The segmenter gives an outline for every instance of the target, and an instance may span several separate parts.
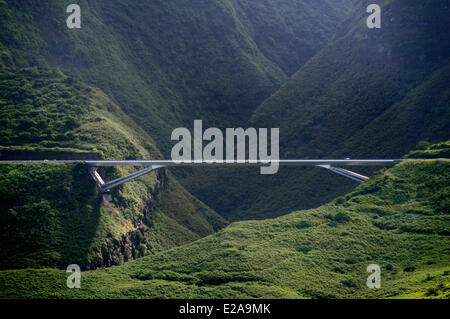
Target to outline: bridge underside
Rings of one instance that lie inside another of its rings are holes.
[[[129,162],[119,161],[96,161],[88,164],[88,165],[93,165],[89,167],[90,174],[96,182],[101,192],[107,192],[111,189],[129,181],[130,181],[157,169],[169,166],[174,166],[172,162],[167,162],[158,161],[157,164],[167,164],[165,165],[154,165],[108,182],[104,182],[100,175],[97,173],[97,167],[122,165],[130,164],[145,165],[145,162],[141,161],[133,161]],[[305,161],[296,163],[299,164],[315,166],[324,168],[336,174],[343,176],[359,183],[366,181],[369,177],[341,168],[335,167],[329,164],[320,164],[324,161]],[[330,162],[342,165],[365,165],[359,161],[340,160],[335,160]],[[261,163],[239,163],[206,163],[206,165],[242,165],[261,165]],[[374,162],[370,160],[366,161],[366,165],[384,165],[388,164],[393,165],[393,162]],[[204,162],[197,163],[193,162],[191,163],[180,163],[179,166],[203,166]],[[295,165],[295,163],[290,161],[280,162],[281,165]]]
[[[220,162],[216,161],[189,161],[180,163],[168,160],[73,160],[28,160],[0,161],[8,163],[82,163],[88,165],[90,174],[97,184],[101,192],[107,192],[111,189],[129,181],[133,180],[154,170],[165,167],[174,167],[189,166],[189,167],[202,166],[261,166],[273,164],[275,162],[281,166],[315,166],[324,168],[334,173],[353,180],[360,183],[366,181],[369,177],[335,166],[392,166],[405,160],[406,159],[371,159],[363,160],[346,159],[342,160],[273,160],[269,163],[260,161],[224,161]],[[128,175],[106,182],[105,182],[96,169],[100,167],[110,167],[113,166],[145,166],[147,167]]]

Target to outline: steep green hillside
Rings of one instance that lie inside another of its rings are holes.
[[[437,144],[431,144],[422,140],[419,144],[418,142],[419,149],[411,152],[407,156],[407,158],[416,158],[420,159],[437,158],[450,158],[450,143],[449,141]]]
[[[313,1],[296,0],[258,1],[201,0],[188,2],[181,0],[129,1],[78,1],[82,10],[82,28],[70,30],[66,27],[66,7],[72,0],[30,2],[2,1],[0,5],[0,44],[11,51],[11,55],[3,59],[26,65],[48,65],[59,68],[66,74],[79,77],[85,82],[101,89],[109,96],[148,133],[158,142],[158,146],[166,155],[170,154],[170,133],[176,126],[192,126],[194,118],[203,119],[208,126],[235,127],[246,121],[256,107],[287,79],[284,71],[292,73],[313,54],[333,35],[332,28],[343,18],[352,0],[341,1],[337,4],[327,0]],[[314,19],[314,29],[310,25]]]
[[[0,272],[0,298],[30,297],[113,298],[261,298],[450,298],[450,260],[449,256],[450,214],[450,161],[445,158],[404,162],[373,177],[350,193],[316,209],[295,212],[279,218],[260,221],[247,221],[235,223],[217,233],[187,245],[129,262],[121,266],[82,272],[81,289],[65,288],[67,273],[53,269],[35,270],[31,269]],[[370,263],[381,266],[381,289],[366,288],[366,268]]]
[[[0,169],[0,264],[2,269],[48,266],[63,267],[75,262],[86,268],[117,264],[123,261],[192,241],[218,230],[226,224],[222,218],[187,192],[166,171],[155,172],[115,189],[112,193],[112,202],[101,198],[87,168],[81,165],[61,165],[48,163],[43,165],[1,164]],[[77,158],[81,159],[92,158],[118,159],[135,158],[161,158],[151,138],[131,120],[101,91],[83,84],[52,69],[38,68],[2,68],[0,70],[0,153],[3,158]],[[128,173],[130,169],[119,168],[106,170],[107,180]]]
[[[280,129],[282,148],[293,155],[311,154],[311,146],[315,146],[314,155],[331,154],[337,150],[348,155],[372,154],[398,156],[412,149],[419,139],[428,138],[435,141],[444,138],[449,131],[448,88],[449,36],[441,27],[448,19],[449,8],[441,1],[414,1],[395,0],[387,2],[383,9],[383,25],[381,29],[369,30],[365,24],[365,16],[353,22],[343,35],[318,54],[296,73],[288,83],[273,96],[262,104],[253,117],[253,123],[277,125]],[[345,146],[349,139],[359,139],[351,144],[357,150]],[[416,133],[412,134],[413,127]]]
[[[279,66],[289,76],[296,72],[303,64],[325,45],[335,33],[335,29],[351,10],[356,0],[330,1],[306,1],[262,0],[257,1],[241,0],[231,0],[239,19],[245,26],[253,40],[264,55]]]
[[[282,158],[394,158],[411,151],[421,139],[433,142],[450,138],[449,63],[450,35],[441,27],[449,22],[450,8],[445,1],[393,0],[382,2],[382,29],[368,29],[366,25],[366,6],[372,1],[360,1],[354,12],[342,25],[333,41],[301,67],[283,87],[260,105],[254,113],[247,127],[278,127],[280,131],[280,153]],[[269,211],[286,212],[294,209],[315,207],[349,190],[357,184],[320,170],[283,168],[276,176],[268,177],[259,176],[256,170],[242,169],[233,174],[210,170],[206,179],[203,171],[198,170],[181,181],[192,193],[229,219],[266,217]],[[234,197],[240,193],[243,188],[247,194],[241,198]],[[366,174],[373,174],[370,170],[362,170]]]
[[[2,158],[31,159],[98,158],[161,158],[158,148],[168,152],[170,131],[179,125],[191,125],[194,118],[205,119],[207,125],[234,126],[244,122],[259,103],[277,89],[287,76],[302,64],[332,36],[332,28],[342,19],[352,0],[337,5],[325,0],[311,4],[304,0],[255,3],[248,1],[153,1],[141,2],[123,0],[114,2],[96,1],[79,1],[82,11],[82,28],[70,30],[66,27],[66,6],[74,1],[48,1],[34,2],[0,1],[0,154]],[[62,267],[74,261],[87,268],[115,264],[127,259],[195,240],[224,226],[226,221],[190,195],[167,172],[154,173],[113,191],[113,201],[101,200],[84,167],[52,164],[44,166],[2,165],[0,186],[2,198],[1,216],[2,220],[1,268],[52,266]],[[100,172],[111,178],[128,173],[128,169],[110,169]],[[312,20],[318,20],[314,33],[307,32]]]
[[[74,1],[59,1],[29,2],[0,1],[0,36],[1,64],[27,66],[32,65],[56,67],[65,73],[101,89],[128,115],[157,142],[158,149],[168,158],[171,145],[170,134],[173,129],[180,126],[191,127],[194,119],[203,119],[205,127],[231,127],[244,126],[254,110],[262,101],[276,91],[283,82],[325,44],[334,34],[334,27],[339,24],[355,1],[349,0],[336,2],[327,0],[315,1],[296,0],[258,1],[241,0],[163,1],[79,1],[82,11],[82,28],[70,30],[66,27],[66,6]],[[188,170],[182,173],[188,177],[182,182],[198,195],[203,195],[203,190],[192,184],[207,185],[206,196],[200,197],[214,206],[215,210],[230,218],[250,217],[250,211],[241,208],[256,202],[257,208],[254,212],[264,212],[261,216],[272,216],[273,208],[281,214],[299,207],[296,200],[286,207],[267,206],[259,199],[239,195],[240,190],[230,188],[233,182],[218,187],[215,181],[226,180],[222,175],[200,171],[194,175]],[[259,194],[265,182],[255,180],[246,191]],[[237,205],[246,212],[234,212]],[[288,194],[293,184],[284,186]],[[247,176],[245,172],[235,176]],[[236,197],[250,200],[244,202]],[[225,200],[217,201],[228,194]]]

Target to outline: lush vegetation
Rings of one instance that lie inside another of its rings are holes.
[[[114,190],[112,202],[102,201],[86,167],[78,165],[13,165],[1,164],[0,196],[2,203],[0,210],[0,263],[2,269],[48,266],[63,267],[75,262],[88,269],[106,265],[119,264],[124,261],[192,241],[215,231],[226,224],[223,219],[188,193],[166,171],[156,172]],[[68,158],[91,159],[95,157],[120,159],[133,158],[157,158],[161,157],[151,138],[134,124],[104,93],[51,69],[39,68],[13,68],[2,67],[0,71],[0,151],[3,158],[8,157],[54,159]],[[107,179],[126,174],[130,169],[111,169],[106,172]]]
[[[256,107],[286,80],[286,73],[292,74],[333,35],[333,28],[343,19],[353,0],[344,0],[337,3],[329,0],[313,1],[268,0],[260,1],[224,0],[204,0],[189,2],[178,0],[132,1],[128,0],[112,1],[79,1],[82,8],[82,29],[70,31],[66,26],[66,8],[71,0],[27,3],[6,0],[0,2],[0,44],[10,51],[3,54],[4,63],[26,65],[45,65],[60,68],[65,74],[82,78],[86,82],[101,89],[118,103],[123,110],[129,115],[158,142],[158,146],[166,155],[170,154],[170,132],[178,126],[192,126],[195,118],[203,119],[208,126],[233,127],[245,122]]]
[[[79,1],[82,8],[82,28],[69,30],[65,25],[67,0],[50,2],[0,0],[0,158],[54,158],[155,159],[169,156],[171,131],[177,126],[191,127],[195,118],[203,119],[205,127],[280,127],[282,157],[339,158],[408,156],[427,160],[405,162],[388,170],[361,170],[373,178],[354,190],[355,184],[319,168],[284,168],[275,176],[261,176],[258,169],[225,169],[159,170],[113,190],[111,198],[99,194],[84,165],[44,165],[0,164],[0,297],[151,298],[174,297],[363,298],[449,298],[449,239],[450,227],[449,142],[431,143],[449,139],[449,37],[442,27],[447,21],[449,7],[441,0],[383,0],[383,28],[369,31],[365,25],[366,1],[232,0]],[[81,290],[66,289],[66,265],[78,263],[83,269]],[[365,287],[367,265],[374,263],[382,266],[382,289],[372,290]],[[132,168],[111,168],[99,172],[110,179],[132,172]],[[261,221],[240,221],[226,228],[227,220],[231,220],[274,218]],[[354,3],[354,13],[347,20],[341,21]]]
[[[406,156],[409,158],[417,158],[421,159],[436,158],[450,158],[450,143],[449,141],[436,144],[432,144],[426,141],[420,141],[417,146],[417,150],[412,151]]]
[[[376,175],[350,193],[316,209],[295,212],[278,218],[261,221],[247,221],[234,223],[219,232],[184,246],[141,258],[118,266],[82,273],[82,289],[69,289],[65,287],[67,273],[51,269],[37,270],[13,270],[0,272],[1,297],[78,298],[232,298],[409,298],[450,298],[450,262],[449,258],[450,236],[450,160],[431,159],[405,162]],[[381,289],[366,288],[366,266],[377,263],[381,268]]]
[[[65,6],[71,1],[45,2],[26,4],[10,1],[1,2],[0,18],[3,27],[0,31],[1,63],[8,65],[49,65],[102,89],[157,142],[165,157],[169,157],[171,129],[180,126],[191,127],[195,118],[203,119],[205,127],[280,127],[282,157],[395,157],[407,153],[421,140],[434,142],[448,138],[448,38],[442,28],[449,10],[442,1],[384,1],[383,6],[383,29],[369,31],[365,25],[365,1],[260,1],[230,0],[200,1],[188,4],[180,0],[140,2],[122,0],[113,2],[97,1],[81,2],[83,13],[82,30],[69,30],[65,25]],[[352,189],[355,184],[328,176],[328,172],[288,168],[271,178],[262,177],[253,169],[222,170],[187,170],[175,173],[184,187],[227,219],[264,218],[302,208],[314,207]],[[295,75],[273,95],[288,76],[296,71]],[[336,28],[350,9],[354,12]]]
[[[366,16],[352,15],[347,27],[339,33],[337,39],[315,56],[303,67],[275,94],[263,103],[253,115],[252,122],[258,125],[274,125],[280,128],[280,138],[284,155],[289,156],[362,156],[400,156],[413,149],[420,139],[436,142],[447,139],[449,131],[448,87],[449,77],[449,39],[441,25],[446,19],[449,8],[441,1],[415,1],[396,0],[384,2],[383,10],[383,28],[373,30],[366,28]]]
[[[383,2],[382,15],[383,24],[381,29],[368,29],[366,25],[366,12],[367,1],[359,1],[353,14],[343,23],[334,40],[306,63],[275,93],[256,109],[247,127],[280,127],[280,154],[284,158],[397,158],[415,148],[418,141],[438,142],[450,138],[450,104],[449,93],[450,73],[449,54],[450,40],[448,34],[442,27],[448,21],[449,7],[443,1],[395,0]],[[356,184],[321,170],[282,168],[276,177],[261,177],[256,170],[242,169],[233,174],[211,170],[205,179],[203,170],[196,170],[181,181],[191,192],[228,219],[267,217],[270,211],[284,213],[294,209],[315,207],[351,190]],[[242,189],[249,190],[244,197],[239,195]],[[365,174],[373,174],[372,170],[360,170]],[[220,196],[219,191],[228,195]]]
[[[117,103],[121,109],[154,139],[165,157],[169,157],[172,144],[170,140],[171,131],[178,126],[192,127],[194,119],[203,119],[205,127],[229,127],[248,126],[247,121],[261,102],[273,93],[300,67],[333,37],[336,27],[347,14],[355,0],[330,1],[278,0],[207,0],[188,2],[182,0],[134,1],[79,1],[82,8],[82,29],[67,30],[65,9],[71,0],[27,3],[6,0],[0,2],[0,39],[1,63],[7,65],[56,67],[66,74],[99,88]],[[184,187],[229,219],[272,216],[270,212],[284,213],[319,202],[313,199],[307,203],[303,198],[283,200],[290,205],[272,205],[267,207],[262,197],[243,197],[239,193],[242,188],[240,181],[216,185],[216,181],[228,181],[228,173],[217,175],[201,171],[194,174],[188,170],[178,174]],[[271,187],[280,195],[295,184],[283,186],[283,177]],[[253,179],[255,186],[248,190],[254,194],[262,193],[265,184]],[[238,179],[248,172],[233,174]],[[249,202],[256,205],[250,211]],[[324,197],[333,198],[334,193]]]

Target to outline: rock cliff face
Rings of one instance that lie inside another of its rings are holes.
[[[135,229],[128,232],[122,235],[118,238],[112,238],[95,251],[95,256],[93,260],[80,266],[83,270],[91,270],[107,266],[119,265],[130,260],[142,257],[148,252],[152,250],[151,244],[148,239],[148,232],[154,226],[153,219],[153,213],[161,206],[159,194],[166,188],[169,178],[166,169],[159,169],[157,172],[157,180],[154,185],[154,189],[148,200],[144,209],[142,217],[135,221],[133,225]],[[101,195],[103,200],[104,205],[114,208],[113,198],[117,195],[116,190],[111,190],[113,192]],[[123,201],[120,205],[124,205]]]

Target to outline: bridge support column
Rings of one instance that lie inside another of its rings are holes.
[[[156,169],[166,167],[164,166],[159,166],[155,165],[138,171],[133,173],[113,180],[108,182],[104,182],[100,175],[99,175],[97,171],[97,167],[89,167],[89,171],[91,175],[96,182],[98,186],[101,193],[106,193],[111,189],[131,180],[135,179],[143,175],[147,174]]]
[[[369,177],[353,172],[352,171],[340,168],[334,167],[330,165],[318,165],[316,166],[321,167],[329,170],[337,174],[351,179],[360,183],[362,183],[367,180],[369,179]]]

